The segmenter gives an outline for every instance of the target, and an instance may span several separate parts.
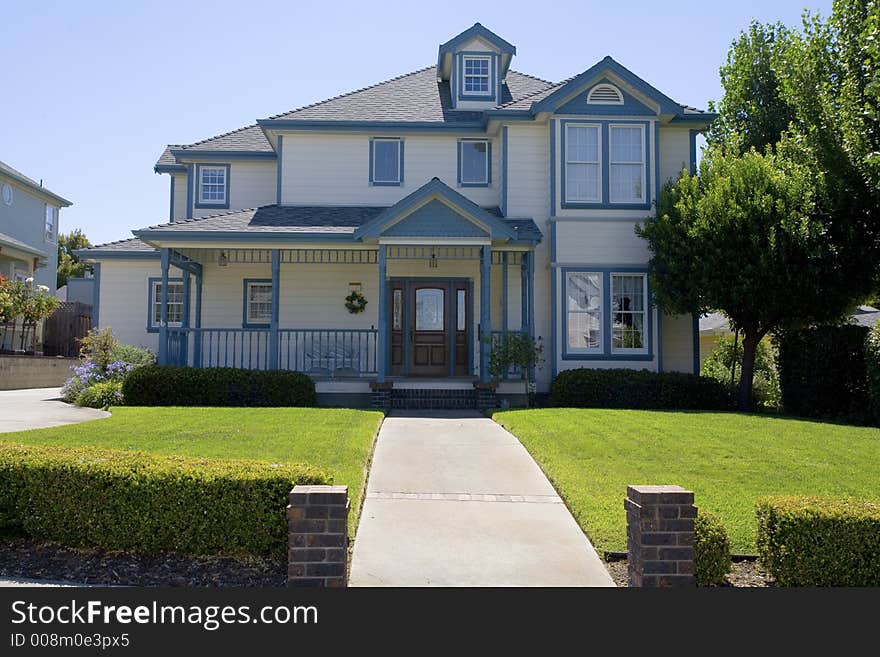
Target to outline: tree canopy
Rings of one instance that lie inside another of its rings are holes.
[[[78,249],[87,248],[92,246],[89,240],[81,230],[75,229],[69,233],[58,235],[58,260],[56,282],[56,289],[64,286],[70,277],[83,277],[86,267],[73,252]]]

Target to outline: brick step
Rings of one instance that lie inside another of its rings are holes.
[[[477,400],[476,391],[472,389],[423,389],[394,389],[391,393],[391,408],[398,409],[472,409],[477,407]]]

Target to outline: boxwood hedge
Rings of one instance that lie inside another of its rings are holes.
[[[549,405],[559,407],[651,409],[704,410],[729,410],[732,406],[732,397],[729,388],[716,380],[690,374],[669,372],[659,373],[646,370],[580,368],[560,372],[554,379],[551,385]]]
[[[867,381],[870,409],[875,423],[880,427],[880,320],[878,320],[867,335],[865,346],[865,355],[867,374]]]
[[[695,576],[698,585],[707,586],[716,586],[724,583],[726,575],[730,572],[732,564],[728,534],[720,519],[716,516],[701,510],[696,517],[694,528],[694,542]]]
[[[267,371],[227,368],[199,368],[168,366],[149,366],[136,369],[126,378],[122,391],[126,405],[135,406],[250,406],[273,407],[315,406],[317,402],[314,381],[300,372],[273,370]]]
[[[758,524],[757,543],[760,558],[772,576],[783,586],[880,586],[880,502],[802,497],[761,498],[755,506]]]
[[[102,450],[85,447],[30,446],[0,441],[0,528],[14,528],[34,538],[76,547],[95,547],[151,553],[169,551],[198,555],[205,554],[257,555],[283,559],[287,548],[285,509],[289,492],[295,484],[331,484],[332,477],[310,465],[170,457],[130,451]]]

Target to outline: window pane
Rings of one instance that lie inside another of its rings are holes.
[[[225,167],[204,167],[200,169],[200,200],[210,202],[224,202],[226,198],[226,171]]]
[[[567,317],[568,331],[567,340],[569,348],[575,350],[595,350],[601,348],[601,275],[596,273],[582,273],[578,272],[566,274]]]
[[[647,301],[645,291],[645,275],[613,275],[612,280],[612,307],[613,311],[612,330],[612,350],[625,349],[645,349],[644,333],[646,318]]]
[[[643,186],[642,181],[643,169],[642,165],[622,164],[611,164],[609,171],[609,192],[611,201],[624,202],[638,201],[643,199]]]
[[[457,291],[457,312],[456,331],[466,331],[466,291],[461,289]]]
[[[444,329],[444,293],[443,289],[426,288],[416,290],[416,330],[433,330],[438,331]]]
[[[599,200],[599,164],[575,164],[569,163],[566,168],[566,197],[570,200]]]
[[[592,126],[569,126],[567,130],[566,150],[567,154],[566,158],[568,162],[585,162],[598,163],[599,159],[599,138],[598,127]]]
[[[489,93],[490,88],[489,79],[489,60],[484,58],[465,58],[464,63],[464,91],[467,93]]]
[[[610,133],[610,158],[612,162],[620,162],[641,163],[643,158],[642,155],[642,129],[638,127],[612,127]]]
[[[488,183],[487,168],[488,147],[486,142],[478,141],[465,141],[460,142],[461,154],[461,179],[463,183]]]
[[[374,181],[381,182],[399,182],[399,162],[400,142],[397,140],[374,140]]]
[[[182,282],[170,282],[168,286],[167,307],[167,321],[169,325],[180,324],[183,318],[184,294],[184,287]],[[152,325],[157,326],[161,325],[162,291],[162,286],[161,282],[155,282],[153,290]]]
[[[272,314],[272,288],[271,283],[250,283],[248,286],[248,308],[247,317],[248,321],[256,323],[270,323]]]
[[[392,330],[402,330],[402,289],[394,289],[393,292],[392,319]]]

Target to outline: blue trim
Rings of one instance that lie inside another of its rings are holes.
[[[242,328],[264,328],[271,327],[271,321],[264,323],[249,323],[247,320],[247,306],[248,298],[247,293],[248,285],[252,283],[269,284],[273,283],[272,279],[260,278],[245,278],[243,281],[242,312]],[[273,286],[272,293],[273,302],[275,297],[275,290]],[[273,315],[276,309],[273,306]]]
[[[557,251],[556,240],[557,226],[556,222],[550,222],[551,240],[551,246],[550,259],[551,267],[550,271],[551,275],[551,294],[550,298],[551,306],[551,325],[550,348],[552,356],[552,376],[555,377],[558,371],[558,317],[559,309],[558,280],[559,274],[555,266],[557,259]]]
[[[175,180],[173,175],[169,176],[170,182],[170,200],[169,219],[170,223],[174,221],[174,194]]]
[[[397,132],[413,131],[484,132],[486,124],[485,120],[452,122],[442,121],[385,121],[351,120],[275,119],[261,119],[256,122],[266,129],[296,131],[362,131],[367,130],[374,132],[385,130]]]
[[[528,310],[528,328],[529,336],[535,338],[535,304],[534,300],[535,288],[535,252],[533,251],[528,254],[528,296],[527,300]]]
[[[457,84],[454,92],[457,96],[457,101],[493,102],[500,105],[498,100],[499,90],[500,57],[497,53],[490,51],[463,51],[456,54],[455,59],[455,65],[457,69]],[[485,94],[472,94],[465,93],[464,86],[465,81],[464,62],[465,58],[484,59],[489,59],[489,92]]]
[[[508,252],[504,251],[502,254],[502,263],[503,267],[502,272],[502,319],[501,323],[502,331],[506,334],[508,330],[508,318],[509,310],[508,305],[509,299],[508,282]]]
[[[654,360],[653,334],[653,308],[650,302],[650,291],[645,299],[646,334],[644,342],[647,346],[647,353],[613,353],[612,348],[612,338],[611,279],[613,274],[626,274],[631,273],[648,275],[647,267],[622,266],[617,267],[604,265],[594,266],[560,267],[562,277],[561,290],[562,294],[558,301],[562,310],[562,347],[561,359],[565,361],[619,361],[630,362]],[[593,353],[573,353],[568,350],[568,323],[566,278],[568,273],[596,273],[602,275],[602,351]],[[647,290],[650,290],[650,284],[646,281]]]
[[[660,159],[659,137],[660,133],[659,121],[654,121],[654,148],[655,170],[654,181],[655,179],[655,191],[654,200],[655,206],[659,201],[660,192],[661,186]]]
[[[276,204],[280,206],[282,203],[282,179],[283,157],[283,135],[278,135],[277,140],[277,152],[278,156],[276,168]]]
[[[195,209],[229,209],[230,205],[231,173],[231,165],[222,163],[212,164],[205,164],[199,163],[195,165]],[[210,168],[218,168],[225,167],[225,200],[221,203],[199,201],[201,184],[201,170],[203,167]]]
[[[171,153],[176,157],[193,160],[198,159],[216,159],[218,163],[224,163],[229,160],[237,160],[256,159],[261,160],[270,159],[274,160],[277,156],[275,152],[238,150],[231,150],[227,151],[221,150],[172,149]]]
[[[453,283],[449,282],[447,285],[447,300],[448,309],[446,315],[446,322],[448,327],[448,344],[449,376],[454,378],[456,365],[456,355],[455,351],[457,328],[457,294]]]
[[[516,47],[483,26],[479,23],[475,23],[474,25],[439,46],[438,55],[438,67],[443,64],[440,60],[444,54],[454,53],[457,47],[477,37],[481,38],[497,48],[504,54],[516,55]]]
[[[388,186],[399,187],[404,185],[404,139],[396,137],[371,137],[369,143],[369,184],[372,186]],[[398,153],[399,177],[398,181],[376,181],[374,167],[375,167],[374,150],[374,141],[397,141],[398,145]]]
[[[189,231],[145,229],[131,232],[137,237],[150,240],[167,239],[182,241],[215,242],[225,242],[232,238],[244,243],[253,242],[263,243],[268,242],[288,243],[294,241],[311,241],[318,242],[352,240],[352,233],[325,233],[321,232],[307,233],[281,232],[269,233],[259,233],[244,231]]]
[[[158,344],[158,365],[164,365],[168,364],[167,315],[167,306],[169,275],[170,257],[170,249],[164,247],[161,251],[161,291],[160,320]],[[148,326],[152,323],[148,321]]]
[[[663,355],[662,332],[662,321],[663,311],[658,307],[654,307],[657,314],[657,372],[663,372]]]
[[[189,330],[191,318],[191,275],[189,271],[184,271],[183,276],[183,310],[181,326]],[[182,341],[180,345],[181,352],[179,356],[180,360],[180,364],[185,365],[189,363],[188,354],[189,344],[188,333],[183,335]]]
[[[200,330],[202,315],[202,286],[203,278],[202,273],[197,273],[196,278],[195,305],[195,328]],[[201,366],[201,352],[202,336],[201,331],[196,331],[193,339],[194,345],[194,351],[193,364],[196,368]]]
[[[184,164],[162,165],[158,164],[154,166],[154,172],[158,174],[186,172],[187,168]]]
[[[269,356],[268,369],[278,369],[279,361],[279,355],[278,351],[279,345],[279,336],[278,332],[279,326],[280,298],[280,251],[274,248],[271,253],[271,262],[272,284],[271,296],[272,300],[272,310],[270,324],[269,347]]]
[[[490,187],[492,182],[492,177],[491,173],[492,167],[492,144],[491,140],[485,139],[460,139],[457,143],[457,183],[459,187],[466,188]],[[462,145],[467,142],[482,143],[486,143],[486,182],[464,182],[462,178]]]
[[[559,161],[561,185],[561,208],[569,209],[652,209],[650,192],[652,177],[651,173],[650,122],[639,120],[591,120],[561,120],[560,157]],[[643,127],[644,167],[645,179],[644,202],[624,203],[610,201],[610,163],[609,159],[610,139],[610,126],[625,126],[634,125]],[[596,202],[566,201],[566,156],[567,126],[572,125],[599,126],[599,133],[601,153],[600,171],[601,177],[601,200]]]
[[[713,122],[718,118],[718,114],[705,111],[699,114],[686,114],[675,116],[670,119],[670,123],[697,123],[701,124],[701,130],[705,130]]]
[[[156,276],[154,277],[148,277],[148,298],[146,324],[146,329],[147,333],[159,333],[161,325],[161,317],[159,325],[154,325],[152,319],[152,312],[155,301],[154,294],[154,287],[156,283],[162,283],[162,276]],[[183,277],[168,277],[168,284],[185,282]]]
[[[697,171],[697,159],[696,136],[701,131],[692,129],[689,132],[689,171],[691,175],[695,175]]]
[[[550,211],[549,215],[552,219],[556,214],[556,172],[557,168],[556,153],[556,120],[550,119],[549,126],[550,133],[549,137],[550,145]],[[555,262],[555,241],[554,248],[551,254],[551,262]],[[551,229],[551,237],[553,233]]]
[[[187,168],[187,199],[186,218],[190,220],[193,216],[193,194],[195,182],[194,169],[194,165],[189,165]]]
[[[387,259],[387,246],[380,243],[378,257],[379,296],[378,303],[378,329],[377,352],[377,381],[381,383],[385,382],[388,369],[390,336],[388,321],[388,300]]]
[[[99,327],[100,293],[101,263],[95,263],[92,265],[93,279],[94,280],[92,294],[92,322],[94,327]]]
[[[81,249],[73,252],[82,259],[89,260],[95,259],[106,260],[123,259],[121,260],[160,259],[160,254],[158,250],[154,251],[103,251],[99,249]]]
[[[692,316],[692,327],[693,349],[693,373],[698,376],[700,372],[700,355],[699,332],[699,313],[694,313]]]
[[[566,101],[555,110],[558,115],[575,115],[636,117],[634,116],[656,117],[655,111],[627,92],[618,84],[606,77],[603,77],[590,84],[584,92],[575,94],[572,98]],[[589,102],[588,98],[593,89],[600,85],[609,85],[615,87],[621,95],[623,100],[622,104],[609,104],[593,102]]]
[[[468,278],[468,311],[469,315],[468,330],[468,356],[467,371],[473,375],[476,367],[474,349],[474,341],[477,335],[476,328],[474,288],[474,281]]]
[[[503,215],[507,217],[507,203],[508,169],[508,126],[502,126],[502,151],[501,155],[502,159],[501,165],[502,169],[501,194],[501,210]]]
[[[481,286],[480,333],[481,344],[480,349],[480,381],[485,382],[490,381],[489,362],[489,349],[483,338],[492,334],[491,308],[491,269],[492,251],[491,246],[482,246],[481,253],[480,282]]]
[[[521,331],[528,331],[529,324],[528,301],[528,283],[529,269],[528,260],[533,252],[531,253],[524,253],[521,260],[520,274],[521,278],[520,284],[521,292],[520,308],[521,310]]]

